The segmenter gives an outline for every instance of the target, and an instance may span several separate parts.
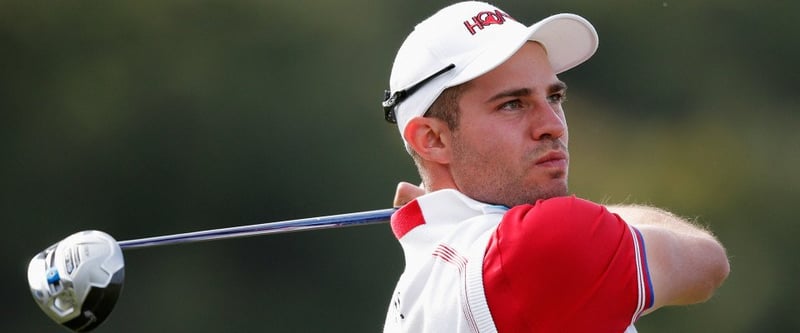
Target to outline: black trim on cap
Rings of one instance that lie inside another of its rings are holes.
[[[426,83],[440,75],[456,67],[453,63],[444,68],[429,76],[406,89],[400,90],[393,93],[389,90],[384,90],[384,98],[382,102],[382,106],[384,110],[385,120],[391,123],[396,123],[397,121],[394,108],[401,102],[407,98]]]

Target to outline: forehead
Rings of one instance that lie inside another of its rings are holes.
[[[492,70],[468,82],[469,90],[473,90],[477,89],[482,90],[502,90],[510,87],[535,89],[544,87],[548,87],[559,81],[547,57],[546,51],[540,43],[529,41],[524,44],[518,51],[503,63]]]

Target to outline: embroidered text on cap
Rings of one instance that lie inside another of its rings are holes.
[[[465,26],[471,35],[475,35],[478,31],[474,30],[477,28],[479,30],[483,30],[484,27],[495,24],[499,24],[501,25],[508,19],[514,20],[511,16],[497,9],[493,11],[484,11],[479,13],[471,18],[472,22],[468,20],[463,22]]]

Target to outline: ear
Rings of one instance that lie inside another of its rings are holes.
[[[414,151],[424,159],[443,164],[449,163],[450,159],[450,131],[446,123],[439,119],[421,116],[412,118],[406,126],[403,135],[405,140]]]

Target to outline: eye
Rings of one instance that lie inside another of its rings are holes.
[[[552,104],[561,104],[565,102],[567,100],[565,91],[559,91],[561,92],[554,93],[548,96],[548,102]]]
[[[509,111],[513,110],[517,110],[523,108],[524,106],[521,100],[517,99],[515,99],[506,102],[500,105],[499,109],[502,110],[509,110]]]

